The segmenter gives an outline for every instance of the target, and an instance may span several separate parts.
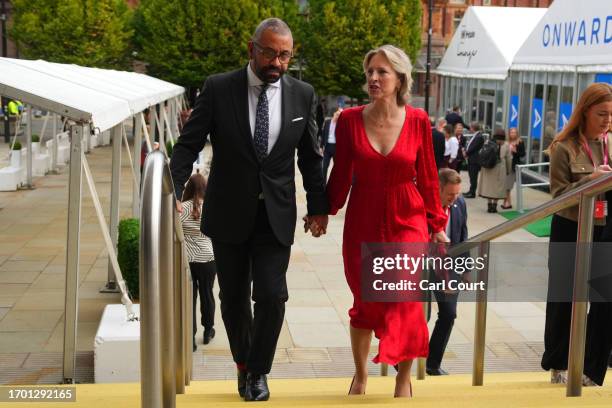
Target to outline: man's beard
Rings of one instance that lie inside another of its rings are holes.
[[[284,73],[281,69],[273,66],[267,66],[265,67],[256,67],[257,72],[256,73],[259,78],[263,81],[267,83],[272,83],[276,82],[281,78]]]

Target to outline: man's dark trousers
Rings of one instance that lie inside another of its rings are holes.
[[[438,305],[438,317],[431,335],[429,347],[429,354],[426,363],[427,368],[440,368],[441,362],[453,328],[457,313],[457,303],[458,293],[448,294],[441,291],[433,291]]]
[[[290,255],[290,247],[282,245],[275,236],[270,226],[264,200],[260,200],[254,229],[247,242],[239,244],[227,244],[213,240],[213,247],[218,268],[218,275],[220,290],[221,311],[227,332],[233,357],[238,364],[245,364],[250,373],[266,374],[270,371],[285,312],[285,303],[288,299],[286,276]],[[251,282],[253,283],[254,318],[251,310]]]
[[[469,194],[475,196],[477,191],[478,177],[481,168],[480,164],[470,163],[468,161],[468,171],[470,182]]]

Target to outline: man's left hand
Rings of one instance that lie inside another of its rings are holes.
[[[327,229],[328,221],[328,215],[308,215],[304,217],[305,225],[305,230],[310,229],[313,237],[319,237],[325,234]]]

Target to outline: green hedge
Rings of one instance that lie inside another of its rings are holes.
[[[139,220],[134,218],[130,218],[121,220],[118,227],[118,262],[128,289],[133,299],[139,299],[139,235],[140,231],[139,224]]]

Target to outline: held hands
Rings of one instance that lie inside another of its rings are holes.
[[[319,237],[322,235],[326,234],[326,230],[328,222],[328,215],[306,215],[303,217],[304,225],[304,232],[306,233],[310,230],[313,237]]]
[[[183,210],[181,201],[180,200],[176,200],[176,208],[179,213],[182,213]]]

